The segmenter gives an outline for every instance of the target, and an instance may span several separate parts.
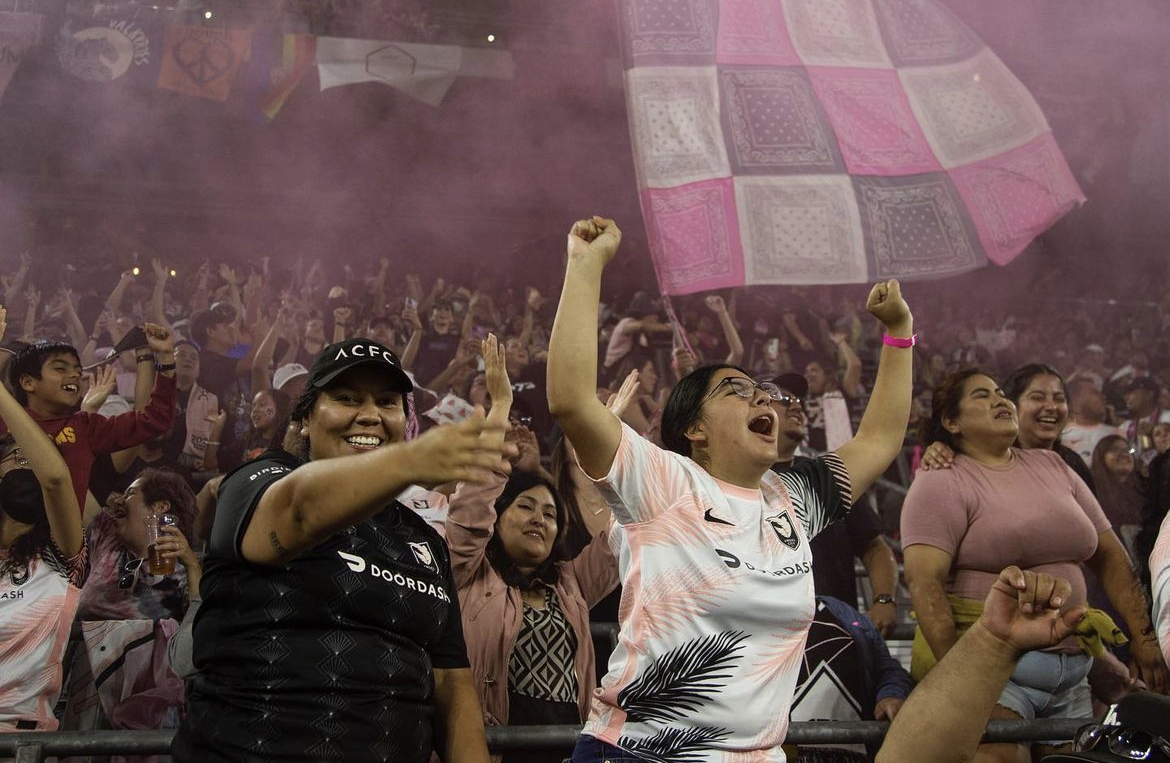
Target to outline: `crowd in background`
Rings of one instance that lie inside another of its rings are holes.
[[[165,646],[198,596],[199,554],[210,533],[219,479],[233,469],[276,448],[297,454],[299,424],[289,421],[319,351],[335,342],[366,337],[396,351],[413,382],[406,437],[469,418],[475,406],[493,407],[491,360],[485,368],[485,338],[500,337],[512,393],[509,417],[525,467],[573,496],[566,517],[575,554],[590,545],[604,501],[581,486],[570,488],[569,457],[547,403],[546,362],[558,284],[511,272],[472,280],[455,274],[426,281],[383,259],[364,270],[317,261],[264,259],[247,265],[205,263],[179,277],[160,259],[138,261],[119,274],[108,270],[84,281],[40,270],[27,255],[1,278],[8,323],[3,364],[27,345],[50,339],[76,347],[84,373],[82,410],[108,417],[150,407],[158,362],[139,326],[158,326],[170,332],[174,358],[174,413],[170,427],[135,447],[96,458],[83,496],[90,572],[81,594],[81,621],[149,622],[145,630],[96,629],[83,636],[87,648],[154,634],[164,648],[136,661],[139,673],[152,675],[145,700],[141,687],[86,689],[77,671],[65,692],[74,724],[94,723],[94,696],[102,695],[105,720],[125,729],[173,726],[182,706],[182,683],[166,672]],[[932,393],[959,369],[976,366],[998,380],[1027,363],[1045,363],[1063,374],[1063,389],[1054,405],[1033,415],[1059,424],[1064,443],[1082,457],[1103,510],[1141,569],[1162,515],[1149,508],[1147,481],[1170,446],[1170,300],[1136,303],[1043,298],[1027,303],[978,310],[924,283],[904,286],[913,296],[918,339],[914,352],[914,403],[906,429],[906,465],[917,466],[916,431],[930,413]],[[715,362],[740,365],[760,381],[795,373],[804,377],[803,404],[809,432],[798,453],[814,456],[834,450],[853,436],[867,404],[882,344],[881,325],[866,319],[858,288],[804,287],[740,289],[668,299],[618,288],[603,290],[599,319],[598,396],[604,403],[628,381],[620,410],[623,422],[652,442],[661,442],[662,411],[671,386],[695,367]],[[146,556],[146,540],[138,536],[144,492],[177,515],[179,531],[169,549],[180,563],[175,573],[150,577],[127,565]],[[446,523],[446,495],[419,490],[412,506],[437,527]],[[901,494],[895,491],[880,505],[882,529],[896,550]],[[615,584],[608,580],[590,586],[590,606]],[[891,481],[908,486],[909,469],[889,471]],[[580,686],[567,695],[571,723]]]

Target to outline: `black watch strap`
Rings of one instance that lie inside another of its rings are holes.
[[[895,604],[896,602],[893,596],[889,594],[882,594],[874,597],[873,602],[875,604]]]

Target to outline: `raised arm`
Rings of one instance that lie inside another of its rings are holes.
[[[275,347],[288,311],[288,307],[282,306],[273,322],[257,347],[252,362],[250,374],[252,392],[257,392],[272,388],[272,379],[271,368]]]
[[[83,538],[81,513],[68,468],[56,446],[29,414],[12,396],[4,385],[0,385],[0,415],[20,450],[19,457],[27,461],[41,488],[52,539],[64,554],[72,558],[80,551]],[[7,329],[5,308],[0,307],[0,340]]]
[[[913,354],[910,346],[894,346],[884,342],[874,388],[855,437],[836,451],[850,474],[852,495],[859,496],[881,475],[898,454],[903,444],[912,398],[912,366]],[[913,331],[913,320],[908,306],[901,295],[898,280],[891,280],[874,285],[867,300],[867,309],[883,323],[886,332],[894,341],[911,338]]]
[[[830,335],[839,355],[845,361],[845,369],[841,376],[840,383],[841,391],[850,398],[857,398],[860,392],[860,382],[862,370],[862,362],[849,342],[846,332],[834,331]]]
[[[614,221],[596,217],[574,223],[568,237],[568,259],[562,292],[549,342],[547,388],[550,411],[565,434],[575,446],[580,464],[588,475],[599,478],[608,473],[621,440],[621,423],[597,398],[597,343],[601,277],[605,267],[615,256],[622,234]]]
[[[706,306],[713,311],[718,319],[729,348],[729,353],[724,362],[734,365],[739,365],[744,355],[744,346],[732,319],[729,311],[722,297],[715,295],[705,297]]]
[[[71,341],[75,347],[83,347],[86,341],[86,334],[85,329],[76,311],[75,296],[69,288],[63,287],[59,289],[58,294]]]
[[[111,314],[115,314],[119,313],[125,292],[129,285],[134,280],[134,274],[132,270],[127,270],[120,273],[120,278],[108,297],[105,303],[105,307]]]
[[[513,402],[513,391],[507,371],[504,347],[493,333],[489,333],[486,339],[481,341],[481,355],[483,359],[486,387],[492,405],[486,417],[488,422],[505,428],[508,426],[510,410]]]
[[[36,322],[39,310],[40,300],[40,293],[33,283],[29,283],[26,288],[25,292],[26,304],[26,314],[22,326],[22,340],[30,342],[35,341]]]
[[[447,540],[451,555],[452,572],[457,586],[462,587],[472,579],[482,562],[487,544],[493,533],[496,516],[494,504],[506,484],[506,471],[494,472],[485,482],[461,482],[451,500],[445,524]],[[501,428],[507,428],[513,393],[506,370],[504,350],[494,335],[490,334],[481,344],[488,392],[493,406],[485,419],[488,424]]]
[[[150,262],[155,281],[153,287],[147,315],[147,319],[155,323],[170,326],[165,316],[165,288],[169,272],[159,259],[155,258]]]
[[[481,411],[459,424],[439,427],[412,441],[385,445],[369,452],[319,460],[302,465],[267,489],[259,500],[243,536],[241,547],[243,557],[254,564],[282,566],[334,533],[362,521],[380,511],[410,484],[438,484],[454,481],[483,481],[491,472],[501,469],[504,428],[486,422]]]
[[[20,255],[20,264],[10,280],[5,283],[4,304],[10,304],[16,301],[25,282],[29,268],[32,264],[31,253],[26,251]]]
[[[423,331],[422,323],[418,315],[417,309],[406,306],[402,313],[402,317],[411,327],[411,334],[402,353],[401,362],[404,369],[409,370],[413,368],[421,342]]]

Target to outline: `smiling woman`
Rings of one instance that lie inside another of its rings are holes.
[[[188,715],[174,742],[177,761],[361,760],[424,763],[435,747],[445,760],[487,761],[486,743],[466,655],[458,607],[445,544],[420,517],[394,500],[408,485],[483,480],[502,465],[504,427],[486,422],[481,411],[459,425],[436,428],[414,441],[405,441],[405,396],[413,387],[394,353],[369,339],[351,339],[324,348],[308,372],[305,390],[293,409],[309,462],[275,450],[227,475],[221,483],[201,588],[203,602],[194,626],[194,662],[199,668],[188,694]]]
[[[620,422],[596,397],[597,318],[602,271],[615,254],[622,235],[613,221],[596,217],[575,223],[569,235],[567,271],[549,348],[549,408],[573,445],[583,472],[599,482],[621,530],[613,531],[623,584],[621,633],[606,678],[592,700],[588,720],[573,756],[574,763],[592,763],[606,759],[718,761],[737,756],[764,761],[785,761],[782,745],[804,642],[814,608],[809,539],[849,510],[853,496],[863,492],[898,454],[910,408],[913,319],[896,280],[876,284],[866,304],[887,330],[873,395],[855,438],[837,451],[780,475],[769,470],[778,457],[779,418],[771,403],[781,398],[781,389],[755,383],[743,369],[729,364],[700,367],[683,377],[671,392],[662,416],[663,451]]]
[[[1132,670],[1157,691],[1167,687],[1167,672],[1152,633],[1146,606],[1123,547],[1089,488],[1051,449],[1013,447],[1020,432],[1015,404],[991,377],[972,368],[946,378],[934,392],[931,417],[922,424],[923,445],[942,442],[957,453],[951,468],[919,472],[904,502],[901,525],[906,577],[918,619],[911,673],[919,680],[954,645],[964,629],[972,623],[999,570],[1010,565],[1065,578],[1072,584],[1070,597],[1060,605],[1063,611],[1085,604],[1086,590],[1080,563],[1088,564],[1102,582],[1111,602],[1123,616],[1131,636]],[[992,718],[1086,717],[1092,714],[1086,682],[1092,645],[1070,638],[1057,649],[1027,655],[1000,696]],[[1040,374],[1020,386],[1035,393],[1024,397],[1035,431],[1049,431],[1047,421],[1060,407],[1052,385]],[[981,760],[1016,760],[1022,752],[1018,745],[984,745]],[[1089,618],[1106,637],[1117,629],[1102,612]]]
[[[461,483],[452,499],[445,527],[458,589],[471,665],[486,723],[509,725],[578,724],[585,720],[596,683],[593,644],[589,628],[589,610],[617,586],[617,563],[610,548],[608,532],[601,531],[571,560],[563,547],[568,523],[565,503],[552,482],[532,472],[516,471],[508,478],[499,473],[483,485]],[[492,403],[490,419],[507,422],[513,397],[502,350],[492,334],[483,343],[486,380]],[[543,751],[507,753],[505,763],[531,763],[548,760]]]

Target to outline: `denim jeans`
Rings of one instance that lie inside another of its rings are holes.
[[[571,758],[571,763],[648,763],[647,759],[632,754],[612,745],[588,735],[582,734],[578,739]]]

